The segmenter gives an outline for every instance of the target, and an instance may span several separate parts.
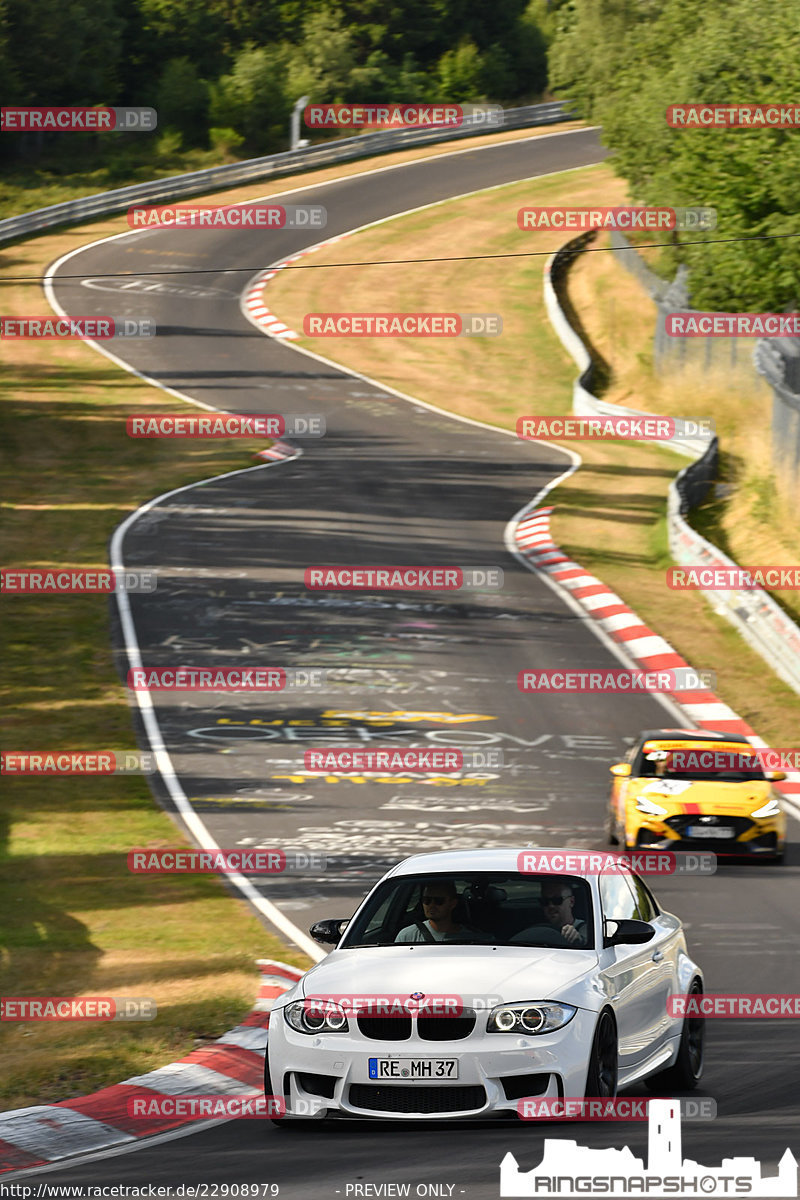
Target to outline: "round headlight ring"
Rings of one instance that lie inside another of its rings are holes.
[[[494,1023],[497,1029],[503,1032],[509,1032],[514,1029],[517,1022],[517,1014],[514,1010],[508,1009],[501,1009],[495,1014]]]
[[[529,1033],[535,1033],[540,1031],[546,1022],[545,1014],[540,1008],[532,1006],[524,1009],[519,1016],[520,1024],[525,1031]]]

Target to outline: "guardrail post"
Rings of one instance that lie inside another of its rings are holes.
[[[290,128],[290,149],[293,151],[308,145],[308,139],[300,139],[300,113],[308,103],[310,98],[309,96],[303,96],[295,103],[291,117]]]

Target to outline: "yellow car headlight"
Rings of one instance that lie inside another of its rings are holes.
[[[751,816],[755,818],[767,818],[779,815],[781,810],[778,800],[771,796],[761,807],[751,812]]]
[[[668,810],[647,797],[641,796],[636,799],[637,810],[642,813],[651,816],[658,817],[666,815]]]

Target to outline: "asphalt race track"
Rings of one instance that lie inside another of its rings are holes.
[[[420,850],[526,843],[601,848],[608,765],[640,728],[673,723],[674,714],[653,697],[520,694],[515,681],[521,667],[585,669],[620,665],[591,629],[503,548],[509,519],[569,465],[563,454],[431,412],[265,336],[244,319],[238,297],[251,274],[319,239],[299,232],[147,230],[88,247],[59,266],[53,290],[66,312],[154,318],[160,336],[124,343],[127,363],[185,396],[228,411],[325,415],[328,436],[302,442],[303,456],[180,491],[134,523],[123,541],[125,564],[159,571],[158,592],[130,598],[144,666],[287,666],[328,671],[326,687],[268,697],[154,693],[158,722],[182,788],[220,847],[263,846],[324,853],[327,870],[256,880],[260,890],[303,931],[321,916],[349,916],[366,889],[393,861]],[[288,1200],[333,1200],[355,1184],[439,1184],[443,1196],[497,1198],[500,1160],[510,1148],[526,1170],[540,1160],[544,1131],[531,1125],[345,1122],[294,1131],[243,1119],[28,1177],[46,1182],[155,1184],[276,1183]],[[716,877],[655,880],[656,895],[688,924],[690,949],[704,968],[708,991],[799,991],[800,918],[794,898],[798,871],[791,851],[785,868],[724,867]],[[703,1095],[716,1099],[718,1118],[682,1126],[685,1155],[711,1167],[732,1154],[752,1155],[773,1168],[788,1144],[797,1151],[800,1105],[798,1039],[791,1021],[711,1020]],[[458,152],[305,190],[295,199],[327,207],[326,238],[388,215],[486,187],[528,178],[536,201],[535,176],[603,159],[595,132],[582,131]],[[447,784],[310,780],[302,775],[304,748],[336,745],[465,746],[503,751],[503,766]],[[504,571],[503,590],[421,594],[306,591],[303,570],[321,564],[495,566]],[[626,1144],[646,1158],[646,1124],[552,1124],[545,1132],[596,1147]],[[208,273],[149,279],[146,273],[184,268]],[[463,723],[442,721],[441,713],[470,716]]]

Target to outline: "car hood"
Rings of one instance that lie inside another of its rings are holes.
[[[510,947],[494,949],[490,946],[453,947],[412,944],[335,951],[305,974],[296,987],[276,1000],[278,1006],[305,997],[408,997],[414,992],[423,992],[428,999],[438,996],[459,997],[466,1006],[549,999],[577,1003],[571,996],[583,993],[583,980],[597,967],[597,954],[592,950]]]
[[[699,806],[702,810],[731,815],[749,815],[754,809],[768,800],[773,793],[770,781],[722,782],[717,780],[685,781],[688,785],[680,793],[669,788],[663,791],[659,787],[659,781],[651,779],[636,779],[631,782],[630,798],[641,796],[652,799],[673,815],[696,812]]]

